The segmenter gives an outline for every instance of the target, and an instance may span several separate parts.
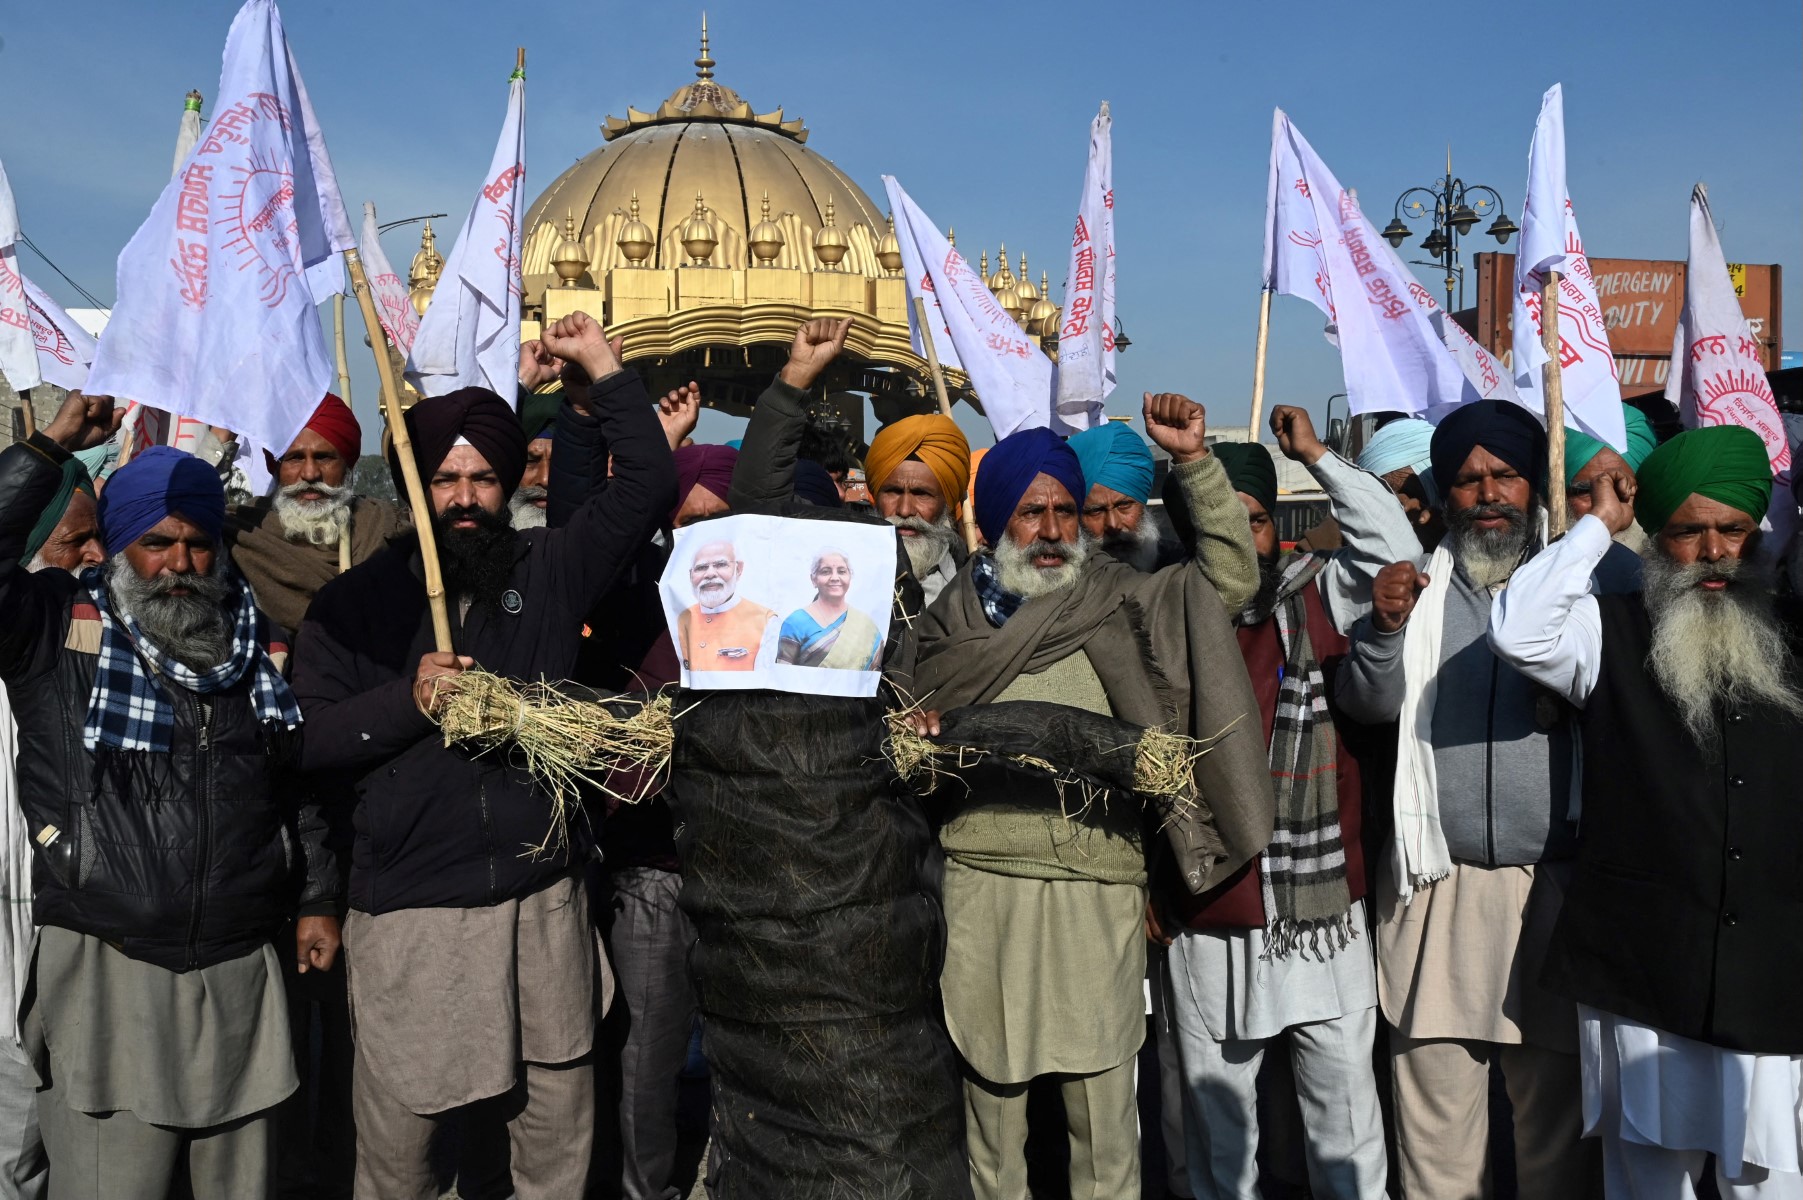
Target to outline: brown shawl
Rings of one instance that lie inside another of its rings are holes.
[[[280,517],[265,502],[233,508],[228,515],[226,534],[234,562],[250,583],[260,608],[275,622],[289,631],[296,631],[315,594],[339,573],[339,548],[288,540]],[[351,561],[354,566],[369,558],[392,536],[411,528],[405,510],[388,501],[360,496],[353,502],[351,529]]]
[[[1215,590],[1194,563],[1181,563],[1147,576],[1098,551],[1074,587],[1027,601],[999,630],[986,619],[967,565],[922,618],[919,663],[909,685],[916,700],[938,711],[993,701],[1019,674],[1038,672],[1080,650],[1087,655],[1118,718],[1146,727],[1160,727],[1212,742],[1195,767],[1198,806],[1166,824],[1166,835],[1189,891],[1201,894],[1263,850],[1272,834],[1274,803],[1261,718],[1227,614]]]

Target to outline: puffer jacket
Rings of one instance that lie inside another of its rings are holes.
[[[0,452],[0,670],[19,729],[18,792],[33,844],[34,921],[104,938],[130,956],[177,972],[210,965],[252,952],[297,915],[331,914],[340,885],[316,808],[299,804],[292,780],[299,737],[263,729],[250,700],[250,678],[225,691],[201,695],[162,679],[175,719],[170,753],[87,751],[81,737],[98,661],[100,612],[78,580],[57,569],[28,573],[21,563],[25,537],[56,488],[63,450],[40,435]],[[280,664],[287,651],[282,638],[272,635],[267,646]]]

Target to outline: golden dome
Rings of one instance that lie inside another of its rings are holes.
[[[878,259],[885,272],[893,275],[903,268],[903,258],[894,226],[892,213],[888,216],[887,230],[878,247],[877,254]]]
[[[1028,274],[1027,257],[1024,252],[1019,255],[1020,269],[1019,280],[1015,287],[1016,295],[1020,300],[1024,309],[1030,309],[1035,302],[1040,298],[1040,290],[1033,285]]]
[[[626,119],[606,118],[603,144],[561,174],[531,205],[526,216],[523,262],[527,305],[542,304],[542,289],[559,281],[550,260],[560,240],[554,225],[561,209],[580,213],[575,225],[587,233],[588,273],[599,282],[609,270],[641,261],[648,267],[677,267],[688,261],[679,232],[690,216],[686,198],[702,191],[711,203],[708,216],[717,244],[708,262],[713,266],[741,270],[759,263],[750,248],[750,231],[759,223],[760,195],[767,193],[784,242],[770,266],[816,271],[821,267],[812,250],[830,197],[834,204],[836,233],[847,245],[836,268],[877,280],[885,273],[876,253],[884,225],[882,209],[832,162],[806,146],[807,131],[800,120],[785,119],[781,110],[760,114],[714,77],[715,63],[704,46],[695,78],[651,113],[629,108]],[[638,193],[649,251],[636,261],[621,246],[629,197]]]
[[[1060,308],[1050,300],[1047,289],[1049,282],[1047,274],[1042,271],[1042,278],[1039,287],[1039,297],[1032,305],[1029,311],[1026,326],[1028,331],[1038,336],[1047,337],[1055,334],[1059,327]]]
[[[630,199],[630,214],[626,217],[614,244],[626,262],[634,266],[640,266],[655,247],[653,234],[640,218],[638,197],[635,190]],[[615,216],[624,215],[616,208]]]
[[[761,198],[760,221],[752,230],[748,240],[750,250],[760,265],[768,266],[780,255],[786,240],[781,227],[771,220],[769,196],[767,190]]]
[[[834,226],[834,197],[829,195],[824,216],[824,224],[814,237],[813,247],[816,258],[829,269],[836,269],[850,247],[844,234]]]
[[[699,265],[705,265],[718,244],[718,240],[714,225],[708,220],[708,212],[701,193],[697,191],[694,213],[680,228],[678,236],[685,253]]]
[[[986,283],[990,291],[999,295],[1005,290],[1012,290],[1016,282],[1009,268],[1005,243],[1000,250],[997,272],[987,276]],[[987,272],[986,265],[983,270]]]
[[[587,269],[588,257],[576,235],[572,215],[566,212],[562,236],[551,259],[551,265],[565,285],[573,284]]]

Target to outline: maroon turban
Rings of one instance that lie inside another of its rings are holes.
[[[362,433],[360,425],[350,408],[335,394],[327,393],[305,426],[329,442],[348,466],[360,456]]]
[[[413,445],[415,459],[424,484],[444,461],[459,438],[466,439],[494,469],[504,494],[512,496],[525,472],[527,438],[513,407],[487,388],[471,387],[420,400],[405,415],[406,426]],[[391,447],[390,464],[397,489],[406,495],[398,460]]]
[[[695,486],[703,487],[723,502],[727,501],[738,452],[731,447],[719,445],[693,445],[679,448],[674,455],[678,479],[677,502],[669,514],[672,522]]]

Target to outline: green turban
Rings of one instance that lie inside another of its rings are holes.
[[[1650,421],[1644,413],[1631,405],[1623,405],[1627,440],[1627,449],[1621,456],[1637,475],[1642,465],[1658,444]],[[1596,456],[1608,444],[1575,429],[1568,428],[1566,432],[1565,455],[1566,482],[1570,483]]]
[[[528,441],[543,437],[551,437],[554,429],[557,413],[563,401],[563,391],[560,387],[547,392],[522,394],[519,403],[519,417]]]
[[[1743,426],[1723,425],[1687,430],[1654,450],[1637,472],[1636,520],[1649,535],[1657,535],[1692,494],[1702,495],[1744,513],[1757,522],[1765,516],[1773,495],[1773,477],[1765,444],[1758,434]]]
[[[1256,498],[1266,510],[1274,515],[1278,492],[1276,470],[1269,451],[1263,444],[1256,442],[1216,442],[1209,448],[1225,469],[1236,492],[1241,492]]]
[[[57,489],[29,533],[21,556],[27,563],[38,554],[67,511],[74,494],[79,490],[91,497],[95,497],[95,490],[87,470],[80,460],[72,456],[61,464],[61,479]]]

